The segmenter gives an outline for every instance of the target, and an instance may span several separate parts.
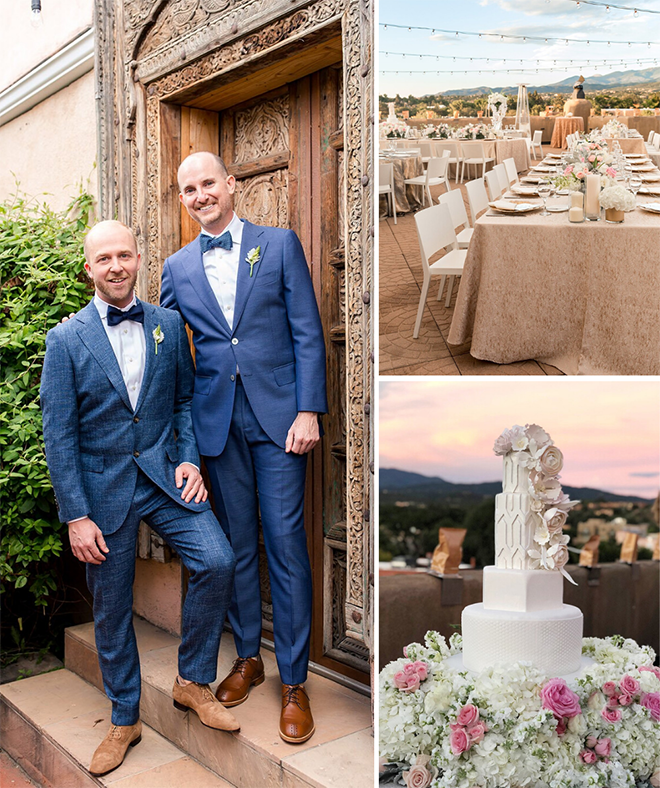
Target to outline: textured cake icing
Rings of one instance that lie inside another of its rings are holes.
[[[495,444],[495,452],[503,456],[503,491],[496,496],[495,527],[495,566],[485,567],[483,574],[483,603],[467,606],[462,613],[463,663],[466,668],[477,671],[496,664],[529,661],[549,675],[559,676],[574,672],[580,668],[583,615],[577,607],[563,604],[563,578],[570,578],[564,568],[568,558],[568,537],[562,534],[567,512],[577,503],[564,494],[558,480],[564,459],[547,433],[536,424],[505,430]]]

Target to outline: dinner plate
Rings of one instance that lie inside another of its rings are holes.
[[[503,213],[512,214],[528,213],[540,209],[542,206],[538,204],[533,204],[527,201],[521,200],[497,200],[499,201],[489,202],[489,207],[493,210]],[[511,208],[507,207],[507,205],[516,206]]]
[[[638,190],[640,194],[649,194],[660,195],[660,185],[653,187],[646,186],[648,187],[642,187]]]
[[[563,190],[558,190],[554,193],[559,196],[564,196],[569,194],[571,192],[567,189],[561,189]]]
[[[641,174],[640,176],[643,182],[653,182],[660,181],[660,174]]]
[[[647,158],[645,154],[624,154],[624,158],[629,159],[642,159]]]
[[[566,202],[562,202],[562,204],[547,204],[547,211],[554,213],[564,212],[569,210],[569,206]]]
[[[541,176],[526,176],[523,178],[521,178],[521,182],[532,183],[538,183],[543,180],[545,180],[545,178]]]
[[[650,164],[636,165],[632,165],[632,172],[649,172],[654,170],[655,168],[653,164],[649,163]]]
[[[638,207],[646,211],[657,214],[660,214],[660,202],[655,202],[653,203],[646,203],[638,204],[637,208]]]

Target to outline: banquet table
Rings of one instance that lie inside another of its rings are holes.
[[[634,138],[604,138],[610,148],[615,141],[618,142],[621,148],[623,154],[645,154],[647,153],[644,141],[642,137],[638,137]]]
[[[420,186],[408,185],[404,183],[405,179],[416,177],[424,173],[421,155],[416,154],[412,155],[382,155],[379,160],[393,164],[394,189],[395,206],[397,214],[415,211],[422,207],[423,190]],[[387,198],[381,194],[379,205],[379,215],[382,217],[386,215],[388,210]]]
[[[483,216],[477,220],[466,259],[448,339],[451,345],[460,345],[471,339],[471,355],[476,358],[502,364],[531,359],[548,363],[569,374],[628,375],[660,375],[660,215],[637,210],[625,214],[624,223],[588,222],[570,225],[565,212],[543,217],[539,214]],[[640,194],[637,203],[659,199]]]
[[[551,140],[551,147],[564,149],[567,148],[566,136],[577,131],[584,132],[584,122],[582,117],[576,116],[574,117],[557,117],[555,120],[554,128]]]
[[[483,140],[485,153],[486,157],[494,158],[497,164],[501,163],[508,158],[513,158],[516,165],[517,172],[523,172],[528,170],[531,166],[528,144],[526,139],[505,139],[501,140]]]

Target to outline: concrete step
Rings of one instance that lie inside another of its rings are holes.
[[[242,726],[237,734],[216,731],[203,726],[193,712],[180,712],[173,708],[171,692],[177,671],[177,653],[179,639],[136,617],[134,621],[140,655],[142,675],[141,717],[143,721],[171,742],[230,783],[241,788],[344,788],[374,788],[374,745],[369,698],[319,675],[310,674],[306,686],[311,702],[317,731],[308,742],[298,745],[287,744],[277,735],[281,703],[281,686],[274,653],[262,651],[267,680],[258,687],[252,688],[247,702],[231,710]],[[65,665],[97,688],[102,688],[92,623],[67,629],[65,643]],[[218,679],[223,678],[231,668],[235,653],[232,636],[224,633],[218,660]]]
[[[203,766],[150,727],[143,725],[142,742],[130,749],[122,765],[106,776],[95,778],[86,771],[93,753],[106,734],[110,724],[111,706],[105,695],[69,670],[61,669],[52,672],[2,685],[0,689],[0,728],[3,748],[38,785],[47,788],[180,788],[233,788],[231,784]]]

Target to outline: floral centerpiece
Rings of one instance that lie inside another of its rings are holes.
[[[654,651],[619,636],[583,639],[582,653],[595,661],[575,679],[550,678],[526,662],[486,669],[477,675],[452,667],[446,659],[462,650],[461,636],[453,635],[448,643],[436,632],[427,632],[424,645],[415,642],[404,649],[404,657],[387,665],[380,674],[379,731],[381,755],[388,778],[411,788],[561,788],[660,786],[660,669],[653,667]]]
[[[616,223],[620,223],[624,221],[624,212],[634,211],[636,207],[636,199],[634,194],[616,182],[612,182],[612,184],[603,189],[600,194],[600,204],[606,211],[605,217],[608,222]]]
[[[613,138],[627,138],[628,134],[628,127],[622,123],[614,119],[612,119],[602,127],[601,131],[602,137]]]
[[[409,136],[410,127],[403,121],[398,119],[394,121],[389,120],[383,121],[379,124],[379,138],[405,138]]]
[[[612,165],[614,159],[613,155],[609,152],[606,144],[602,142],[583,140],[576,144],[568,156],[567,165],[564,170],[553,182],[557,189],[565,189],[571,191],[581,191],[587,174],[599,173],[601,177],[601,185],[604,187],[612,184],[617,175],[617,171]]]
[[[568,560],[568,536],[563,534],[563,527],[566,522],[568,512],[579,502],[570,500],[568,495],[562,491],[559,474],[563,466],[563,454],[554,444],[548,433],[536,424],[529,424],[524,427],[516,425],[509,429],[505,429],[495,442],[493,449],[497,456],[510,456],[513,462],[529,470],[529,493],[532,499],[531,507],[539,516],[533,539],[535,545],[526,552],[533,562],[532,568],[550,570],[558,569],[571,583],[576,584],[564,568]]]
[[[439,125],[429,124],[422,129],[421,132],[422,137],[433,139],[448,139],[451,135],[451,127],[447,124],[437,124]]]
[[[502,126],[502,122],[507,110],[508,99],[503,93],[493,93],[488,96],[488,107],[492,114],[492,125],[495,131],[500,131]]]

